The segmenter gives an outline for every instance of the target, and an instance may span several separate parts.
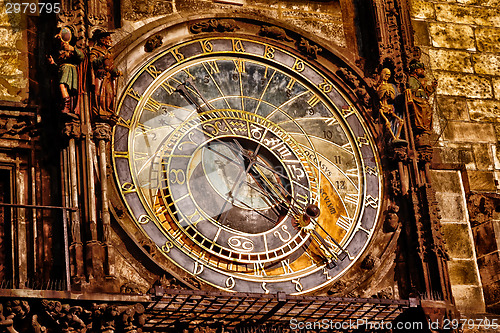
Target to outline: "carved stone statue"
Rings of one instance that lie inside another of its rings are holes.
[[[94,45],[91,49],[90,54],[91,73],[92,97],[92,112],[95,117],[104,118],[113,118],[115,114],[116,79],[123,74],[114,67],[113,60],[113,56],[110,50],[112,44],[111,33],[100,29],[96,29],[93,34]]]
[[[383,68],[380,74],[380,79],[377,88],[376,88],[380,103],[380,114],[384,122],[384,126],[386,130],[391,136],[392,141],[395,142],[402,141],[399,139],[404,121],[398,113],[395,107],[395,100],[398,93],[396,86],[393,84],[388,82],[391,76],[391,71],[387,68]]]
[[[70,42],[72,39],[71,29],[64,27],[55,37],[57,45],[57,55],[55,60],[50,54],[47,58],[49,63],[53,66],[57,66],[58,80],[58,90],[59,90],[62,103],[61,112],[76,117],[75,113],[75,109],[77,102],[79,83],[79,75],[77,67],[84,59],[84,53],[76,47],[71,45]]]
[[[417,137],[430,134],[432,127],[432,120],[433,112],[432,107],[429,102],[429,98],[436,90],[438,83],[436,79],[430,84],[426,84],[425,79],[425,68],[424,64],[416,60],[412,60],[410,63],[410,75],[407,83],[407,87],[410,93],[407,93],[407,101],[409,106],[412,106],[411,111],[412,122],[414,133]]]

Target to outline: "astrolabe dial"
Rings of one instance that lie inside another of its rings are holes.
[[[123,199],[139,227],[158,247],[167,259],[201,281],[225,290],[248,292],[268,292],[305,293],[322,288],[344,274],[362,254],[374,231],[380,208],[381,182],[376,148],[359,112],[331,77],[297,55],[273,45],[247,38],[211,38],[190,41],[166,50],[144,64],[127,86],[119,104],[120,119],[114,130],[113,151],[115,175]]]

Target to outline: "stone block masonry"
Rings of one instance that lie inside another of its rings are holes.
[[[444,209],[442,221],[451,259],[449,267],[458,308],[465,311],[465,315],[483,310],[497,312],[500,299],[489,291],[498,289],[499,279],[497,271],[492,271],[493,267],[500,267],[500,258],[496,245],[500,239],[497,229],[491,222],[484,224],[470,223],[475,219],[470,200],[467,208],[462,204],[457,206],[457,200],[477,194],[499,194],[499,180],[500,102],[500,0],[453,0],[447,1],[411,0],[416,42],[421,49],[429,78],[439,79],[435,105],[436,146],[442,163],[450,165],[461,165],[466,168],[464,174],[466,187],[459,189],[441,176],[450,175],[460,171],[435,171],[434,179],[440,178],[438,196]],[[477,299],[468,297],[467,291],[482,291],[484,302],[482,307],[475,303]],[[452,244],[461,244],[459,249]]]

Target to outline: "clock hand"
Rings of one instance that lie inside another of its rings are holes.
[[[201,106],[191,93],[188,90],[185,83],[180,83],[177,87],[175,91],[180,93],[181,96],[184,97],[189,104],[194,104],[196,107],[197,114],[203,112]]]
[[[215,109],[203,96],[199,91],[194,83],[193,79],[190,76],[184,83],[187,88],[192,88],[202,100],[205,104],[210,110],[215,110]]]

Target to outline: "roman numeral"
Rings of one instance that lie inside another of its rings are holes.
[[[352,221],[352,219],[346,216],[342,215],[337,219],[336,225],[345,230],[346,231],[348,231],[350,228]]]
[[[161,106],[161,103],[160,103],[151,97],[150,97],[144,107],[145,110],[155,113],[158,112]]]
[[[240,59],[235,59],[237,60],[233,60],[233,61],[235,65],[236,70],[240,73],[242,73],[246,72],[245,67],[245,61]]]
[[[312,107],[313,107],[317,105],[319,103],[320,99],[319,97],[313,94],[309,100],[306,102]]]

